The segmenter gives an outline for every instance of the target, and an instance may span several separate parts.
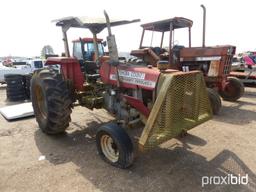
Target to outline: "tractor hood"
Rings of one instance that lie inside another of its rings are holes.
[[[124,64],[119,64],[118,67],[114,67],[105,62],[101,65],[100,72],[101,78],[104,83],[107,83],[115,85],[117,84],[117,70],[118,68],[118,73],[120,84],[121,82],[122,87],[127,88],[135,89],[140,88],[147,90],[152,90],[150,91],[156,90],[159,78],[161,73],[158,68],[154,67],[149,67],[136,65],[128,64],[130,65]],[[168,69],[163,73],[168,74],[176,72],[177,72],[177,70]]]
[[[117,82],[117,68],[118,68],[118,73],[119,79],[122,84],[122,87],[127,88],[131,88],[135,89],[139,87],[140,88],[148,90],[154,90],[156,87],[160,73],[158,69],[156,68],[148,68],[143,66],[131,65],[120,64],[118,67],[113,67],[106,63],[103,63],[102,67],[100,69],[101,78],[103,82],[112,84],[116,84]]]

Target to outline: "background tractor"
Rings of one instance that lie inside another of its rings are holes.
[[[211,101],[213,113],[216,114],[219,112],[221,105],[221,100],[218,94],[225,100],[231,101],[235,101],[243,95],[244,91],[244,86],[236,77],[229,77],[233,56],[237,47],[229,45],[221,46],[205,47],[205,23],[206,11],[204,6],[202,5],[204,11],[203,41],[202,47],[191,47],[191,28],[193,24],[193,21],[182,17],[178,17],[149,23],[141,25],[143,29],[140,43],[139,50],[133,50],[130,54],[143,60],[149,65],[155,66],[159,65],[173,69],[187,71],[199,70],[203,72],[208,89],[208,93]],[[188,46],[175,44],[174,37],[174,33],[176,29],[187,28],[188,30]],[[151,40],[149,45],[144,45],[146,40],[145,36],[147,33],[151,33]],[[167,48],[162,47],[166,36],[169,38]],[[157,46],[151,44],[156,41],[153,38],[158,35],[160,36]]]
[[[123,63],[119,61],[118,53],[114,35],[112,35],[111,26],[126,24],[138,21],[139,20],[128,21],[124,20],[120,21],[110,21],[105,11],[105,19],[93,21],[75,17],[64,18],[56,21],[58,26],[62,26],[65,48],[67,57],[62,57],[48,58],[46,62],[47,68],[35,72],[31,81],[32,103],[36,119],[41,130],[47,134],[56,134],[63,133],[69,125],[71,120],[70,116],[74,102],[79,101],[80,104],[90,109],[101,108],[105,109],[116,118],[115,122],[104,124],[97,130],[96,137],[96,142],[98,151],[101,158],[112,165],[123,168],[129,167],[133,163],[135,147],[143,151],[156,146],[210,119],[212,114],[203,76],[200,71],[187,72],[183,72],[176,70],[161,70],[156,67],[151,67],[144,65],[135,65],[131,63]],[[79,41],[83,52],[81,57],[74,58],[69,56],[68,42],[66,33],[69,27],[87,28],[93,33],[93,42],[95,53],[95,60],[87,62],[86,52],[83,48],[84,41]],[[99,49],[99,42],[96,35],[107,27],[108,31],[107,41],[109,52],[109,56],[101,55]],[[136,132],[140,137],[133,137],[131,127],[137,127]],[[60,70],[55,70],[54,65],[60,65]],[[81,64],[85,66],[84,72],[82,72]],[[93,70],[87,70],[89,64]],[[141,122],[142,126],[138,126]]]

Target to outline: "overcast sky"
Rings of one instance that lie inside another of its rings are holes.
[[[19,56],[34,56],[39,55],[43,46],[48,44],[52,46],[55,52],[59,54],[64,51],[61,29],[51,22],[52,20],[68,16],[90,16],[103,17],[103,11],[105,8],[111,18],[132,19],[140,18],[142,22],[113,28],[113,31],[116,36],[118,48],[119,51],[128,51],[138,48],[142,29],[139,24],[178,16],[188,18],[194,21],[192,29],[192,46],[201,46],[202,36],[202,9],[199,5],[205,4],[207,11],[206,45],[210,46],[215,45],[231,44],[237,46],[237,52],[249,50],[255,50],[256,46],[255,38],[256,34],[255,14],[256,6],[255,0],[236,0],[234,1],[224,0],[131,0],[127,1],[115,0],[18,0],[0,0],[0,56],[12,55]],[[68,34],[70,40],[80,37],[91,36],[90,32],[86,30],[71,29]],[[176,39],[181,44],[187,40],[187,36],[175,35]],[[106,30],[98,36],[105,39],[106,35]]]

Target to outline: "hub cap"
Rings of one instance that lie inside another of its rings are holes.
[[[119,152],[117,146],[113,140],[109,135],[103,135],[101,138],[101,148],[103,153],[107,159],[114,163],[118,161],[119,157]]]

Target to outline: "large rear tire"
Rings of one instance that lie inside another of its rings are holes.
[[[210,102],[213,114],[216,115],[218,115],[220,111],[222,103],[221,102],[220,96],[218,94],[214,89],[208,88],[207,89],[208,95]]]
[[[244,86],[243,84],[238,78],[234,77],[228,77],[226,86],[225,86],[224,90],[219,92],[219,93],[224,100],[229,101],[233,101],[233,102],[237,100],[241,97],[243,96],[244,92]]]
[[[71,107],[72,101],[69,95],[69,91],[65,82],[60,74],[56,71],[52,69],[44,69],[35,72],[31,80],[31,98],[35,116],[41,130],[48,134],[57,134],[65,132],[66,128],[68,127],[71,120],[70,116],[71,112]]]
[[[98,131],[96,135],[96,141],[97,147],[99,154],[103,160],[112,165],[123,169],[127,168],[131,165],[132,165],[134,159],[133,150],[133,145],[131,139],[124,129],[113,123],[108,123],[110,124],[103,125]]]

